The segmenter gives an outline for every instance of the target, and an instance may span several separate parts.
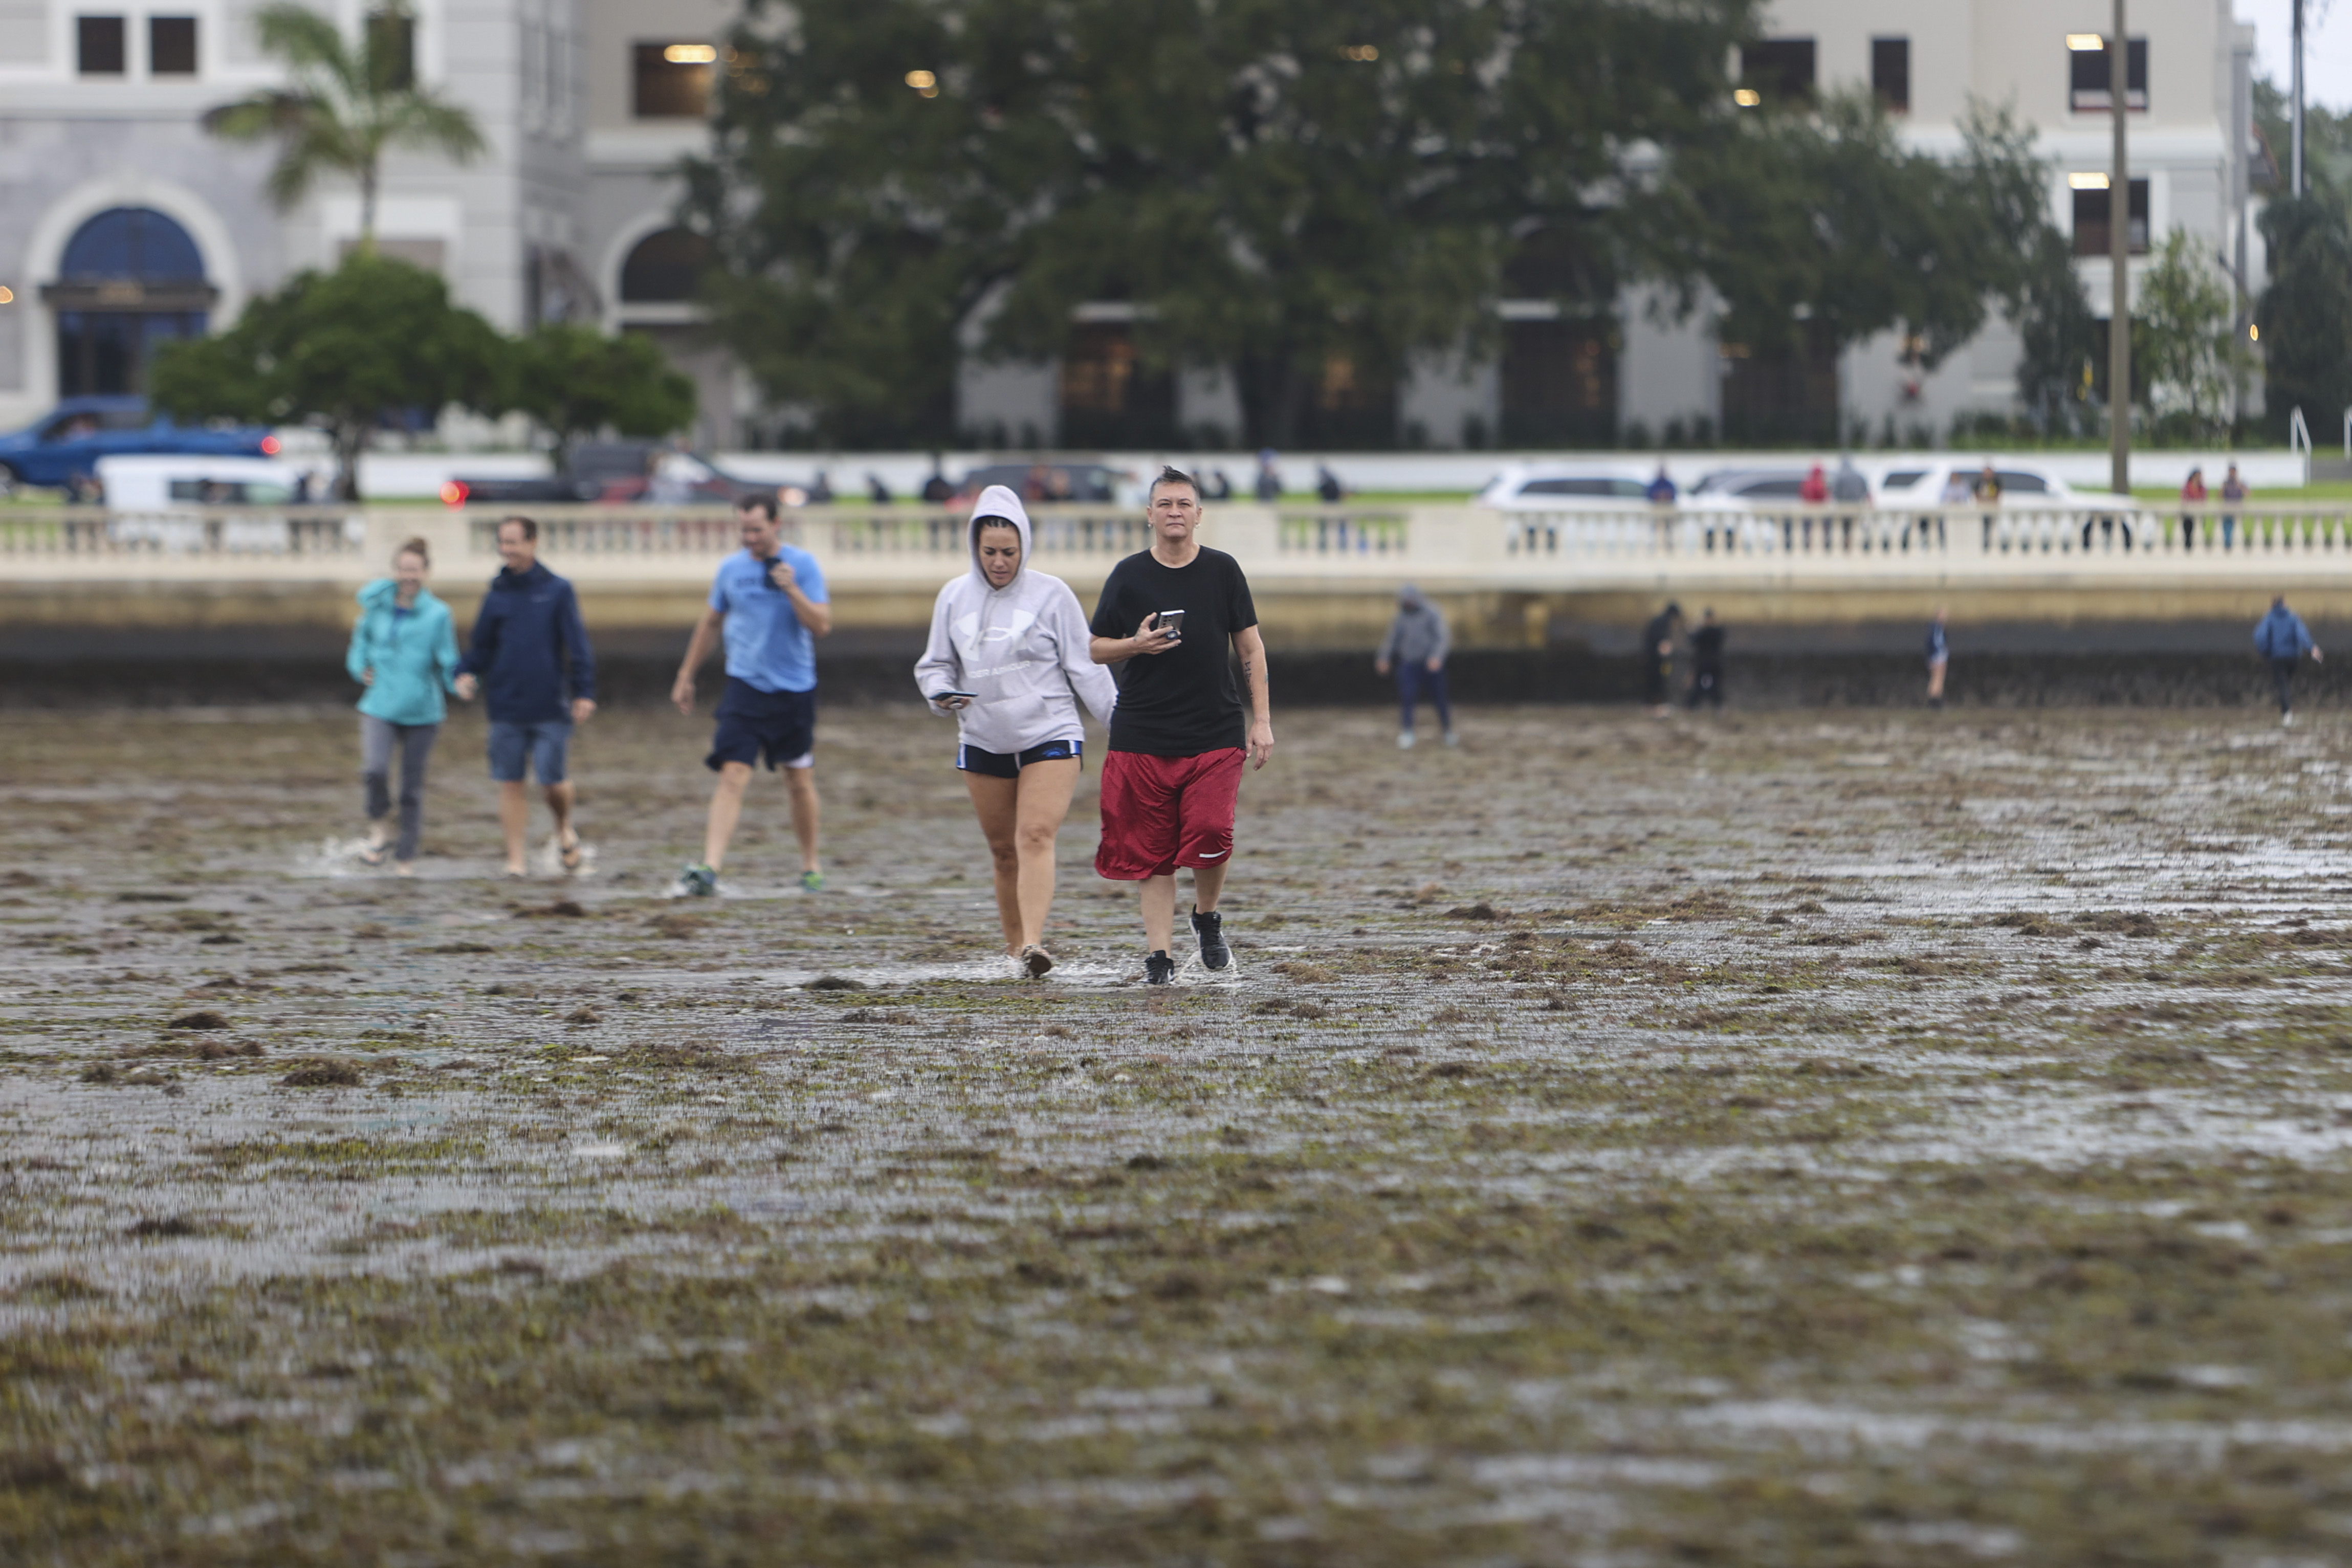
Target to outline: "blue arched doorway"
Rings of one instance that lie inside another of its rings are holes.
[[[100,213],[82,225],[67,245],[57,281],[42,291],[57,319],[59,396],[142,392],[148,360],[158,342],[203,334],[217,290],[206,281],[201,253],[184,228],[163,214],[146,208],[119,207]]]

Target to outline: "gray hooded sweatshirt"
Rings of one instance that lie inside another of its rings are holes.
[[[1415,586],[1408,583],[1400,590],[1398,612],[1379,649],[1377,660],[1398,666],[1424,665],[1432,656],[1443,660],[1450,650],[1450,634],[1444,612],[1429,602]]]
[[[913,672],[922,695],[955,689],[976,694],[973,702],[958,715],[961,742],[987,751],[1010,755],[1055,741],[1083,738],[1078,702],[1106,725],[1117,700],[1117,686],[1108,669],[1091,662],[1089,624],[1076,595],[1061,579],[1034,570],[1031,525],[1019,496],[1004,486],[983,488],[970,515],[973,518],[1003,517],[1015,526],[1022,542],[1022,568],[1003,589],[994,589],[980,568],[976,543],[971,544],[971,569],[941,588],[935,603],[926,653]]]

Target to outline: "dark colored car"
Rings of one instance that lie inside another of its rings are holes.
[[[141,455],[275,456],[280,444],[265,428],[185,426],[150,410],[144,399],[134,396],[87,396],[62,400],[51,413],[29,427],[0,436],[0,468],[12,485],[78,488],[92,483],[100,457]]]
[[[574,448],[563,474],[530,478],[456,478],[443,488],[443,497],[449,505],[593,502],[625,503],[653,499],[690,502],[732,502],[752,495],[774,495],[776,486],[755,485],[725,473],[702,456],[693,460],[706,474],[686,482],[686,495],[657,494],[654,473],[668,448],[656,442],[584,443]]]
[[[976,498],[981,490],[992,485],[1003,485],[1021,496],[1025,503],[1076,502],[1103,503],[1113,501],[1119,472],[1103,464],[1063,462],[996,464],[971,470],[965,474],[957,494],[967,503]]]

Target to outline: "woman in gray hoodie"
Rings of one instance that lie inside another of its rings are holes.
[[[993,858],[994,890],[1006,948],[1031,978],[1042,977],[1055,963],[1043,940],[1055,879],[1055,847],[1082,765],[1083,728],[1078,704],[1107,724],[1118,693],[1108,669],[1092,662],[1087,620],[1074,592],[1061,579],[1029,569],[1033,533],[1022,500],[1008,486],[990,486],[975,500],[969,533],[972,569],[942,587],[935,603],[926,653],[914,671],[919,688],[937,713],[955,715],[960,724],[957,758]]]

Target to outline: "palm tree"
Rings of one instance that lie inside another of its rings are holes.
[[[485,151],[485,143],[469,113],[415,86],[411,69],[407,18],[401,9],[378,14],[363,25],[357,49],[351,47],[331,21],[301,5],[279,2],[259,10],[254,22],[262,50],[286,63],[291,84],[208,110],[202,122],[211,133],[236,141],[278,140],[281,152],[267,183],[271,198],[283,209],[298,204],[321,172],[342,173],[357,183],[361,204],[361,247],[373,250],[380,159],[390,147],[436,148],[462,164]]]

